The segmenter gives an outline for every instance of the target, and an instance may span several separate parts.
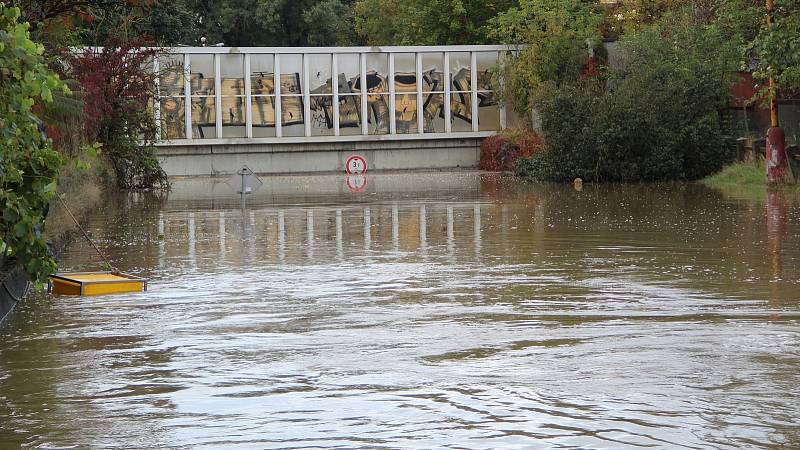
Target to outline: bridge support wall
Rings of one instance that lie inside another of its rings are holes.
[[[168,176],[219,176],[233,174],[245,164],[258,174],[274,174],[328,172],[344,172],[347,159],[354,154],[364,157],[370,170],[394,170],[460,168],[473,168],[478,166],[482,136],[465,138],[432,140],[428,139],[393,141],[317,142],[273,143],[264,144],[252,143],[218,143],[162,146],[157,151],[158,159]]]

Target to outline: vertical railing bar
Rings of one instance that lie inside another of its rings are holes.
[[[417,111],[417,120],[418,134],[424,134],[424,115],[423,102],[422,85],[423,81],[422,74],[422,54],[416,51],[415,56],[416,73],[415,74],[416,79]]]
[[[360,55],[361,71],[361,78],[360,82],[361,90],[361,100],[362,135],[369,135],[368,110],[367,74],[367,53],[363,51]]]
[[[389,112],[390,128],[389,133],[393,135],[397,134],[396,125],[396,101],[395,76],[395,53],[391,52],[389,55],[389,101]]]
[[[477,53],[473,50],[470,54],[470,78],[471,76],[470,88],[472,116],[472,131],[475,132],[479,131],[478,87],[477,72]]]
[[[216,137],[221,139],[223,130],[222,123],[222,104],[221,81],[221,54],[214,54],[214,59],[215,85],[215,105]]]
[[[503,101],[503,104],[500,110],[500,128],[504,129],[508,128],[508,106],[507,101]],[[497,88],[499,88],[501,93],[504,91],[504,82],[502,77],[498,77],[499,86],[498,84]],[[497,62],[495,67],[500,65],[502,56],[502,52],[497,52]],[[492,92],[496,99],[499,97],[499,93],[496,90]]]
[[[445,123],[445,132],[450,133],[452,129],[451,112],[451,98],[450,75],[450,59],[449,57],[450,53],[446,51],[444,54],[444,71],[443,75],[444,89],[444,94],[445,98],[444,101]]]
[[[310,100],[309,65],[310,54],[304,52],[302,59],[302,66],[303,80],[302,85],[303,111],[304,127],[305,131],[304,134],[307,138],[311,136]]]
[[[189,52],[184,55],[184,98],[185,103],[184,108],[185,130],[186,139],[193,139],[192,126],[192,116],[191,118],[192,110],[191,87],[191,58]]]
[[[338,77],[338,53],[333,53],[331,63],[332,102],[333,112],[333,117],[334,135],[339,137],[340,133],[339,100]]]
[[[274,77],[274,103],[275,127],[276,137],[282,137],[282,110],[280,76],[281,71],[280,62],[280,54],[275,52],[273,65]]]
[[[161,108],[160,101],[161,103],[160,78],[160,64],[158,56],[154,56],[153,63],[153,70],[155,75],[154,79],[155,85],[153,111],[153,116],[155,123],[155,128],[156,134],[155,141],[161,141]]]
[[[252,121],[252,98],[251,75],[251,53],[244,53],[244,87],[245,101],[246,135],[247,138],[253,138]]]

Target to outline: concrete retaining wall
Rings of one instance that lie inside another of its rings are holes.
[[[478,167],[481,137],[430,140],[426,139],[410,139],[398,141],[313,142],[303,143],[202,144],[161,146],[157,153],[163,168],[169,176],[217,176],[233,174],[245,164],[257,174],[275,174],[344,171],[346,160],[355,153],[365,158],[369,170],[387,170],[465,168]]]

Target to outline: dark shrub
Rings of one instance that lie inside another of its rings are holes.
[[[701,178],[718,170],[735,156],[735,149],[723,121],[734,67],[726,62],[736,60],[725,53],[727,47],[713,29],[661,26],[628,36],[622,43],[622,64],[599,77],[559,87],[539,104],[546,149],[529,160],[519,161],[516,167],[519,174],[536,180],[549,181],[570,181],[578,177],[591,181],[650,181]]]

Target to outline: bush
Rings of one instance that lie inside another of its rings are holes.
[[[56,189],[56,179],[61,162],[61,158],[40,130],[41,123],[32,111],[35,105],[52,101],[53,92],[67,92],[66,88],[53,73],[46,69],[42,56],[43,47],[30,40],[27,23],[23,24],[18,23],[20,9],[8,7],[0,2],[0,269],[4,266],[7,258],[12,260],[34,280],[42,280],[57,267],[47,248],[43,235],[44,222],[48,203]]]
[[[621,41],[622,60],[620,65],[595,78],[562,85],[539,103],[545,149],[534,157],[517,163],[517,172],[523,176],[540,181],[569,181],[579,177],[588,181],[651,181],[701,178],[718,170],[735,157],[735,148],[722,119],[728,106],[728,96],[735,68],[735,56],[715,29],[673,23],[652,28],[627,36]]]
[[[72,58],[71,63],[74,73],[86,94],[84,101],[85,130],[90,139],[102,143],[103,152],[110,160],[114,169],[118,186],[124,189],[143,189],[167,186],[166,176],[156,158],[153,143],[156,137],[156,127],[150,103],[155,96],[156,75],[152,70],[152,60],[158,54],[146,39],[123,40],[111,38],[102,49],[88,48],[82,53]]]
[[[528,158],[532,156],[541,149],[541,139],[535,134],[530,132],[512,133],[507,132],[484,139],[481,144],[479,169],[491,171],[510,171],[514,169],[515,163],[519,158]]]

